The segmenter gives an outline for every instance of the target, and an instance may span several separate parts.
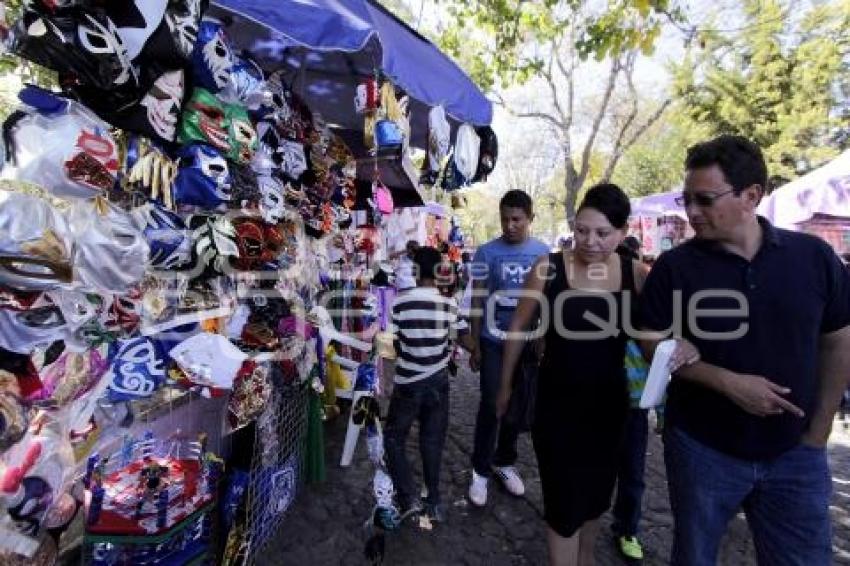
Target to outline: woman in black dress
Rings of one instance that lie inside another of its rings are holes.
[[[542,486],[550,561],[551,565],[592,565],[598,518],[610,507],[625,421],[629,405],[624,366],[626,328],[638,327],[634,317],[636,298],[648,273],[644,265],[615,253],[624,238],[631,203],[617,185],[605,184],[590,188],[575,218],[574,247],[540,258],[527,277],[525,289],[531,293],[543,294],[548,307],[541,310],[537,298],[520,298],[510,329],[518,333],[530,327],[540,312],[545,351],[540,368],[533,435]],[[502,369],[502,386],[497,407],[506,412],[512,389],[512,377],[524,340],[506,341]]]

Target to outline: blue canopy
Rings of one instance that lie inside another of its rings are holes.
[[[451,118],[479,126],[490,125],[493,116],[492,104],[462,70],[429,41],[403,23],[373,0],[215,0],[214,5],[242,18],[227,30],[236,43],[256,56],[283,62],[291,48],[305,47],[313,51],[312,60],[300,59],[301,71],[320,70],[327,74],[337,63],[332,52],[354,54],[365,56],[344,58],[341,62],[350,75],[368,76],[377,66],[396,84],[414,99],[427,106],[442,105]],[[322,85],[316,85],[315,76],[308,80],[312,95],[332,94],[337,87],[330,79],[326,93],[316,92]],[[337,102],[346,104],[346,112],[351,113],[354,82],[345,94],[351,97]],[[332,79],[339,80],[340,74],[334,73]],[[299,62],[289,61],[290,66]]]

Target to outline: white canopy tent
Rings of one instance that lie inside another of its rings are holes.
[[[758,209],[759,213],[780,228],[795,230],[799,229],[799,224],[808,221],[818,214],[850,219],[850,149],[823,166],[779,188],[763,200]]]

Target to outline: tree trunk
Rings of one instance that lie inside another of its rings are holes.
[[[565,164],[565,194],[564,207],[566,220],[570,231],[574,231],[574,222],[576,213],[577,197],[580,190],[584,182],[584,178],[578,174],[575,167],[571,156],[567,153],[564,158]]]

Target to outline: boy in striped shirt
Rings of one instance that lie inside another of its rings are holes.
[[[397,357],[393,391],[384,433],[385,452],[389,471],[395,487],[399,504],[403,515],[414,515],[422,512],[432,521],[441,521],[444,517],[440,503],[439,478],[442,452],[447,431],[449,407],[449,377],[447,368],[452,350],[452,342],[456,337],[458,308],[455,299],[441,296],[437,286],[439,268],[442,263],[442,256],[435,248],[423,247],[415,251],[413,258],[417,286],[396,298],[392,311],[392,319]],[[412,423],[419,420],[419,441],[425,486],[427,491],[423,507],[420,503],[410,466],[405,454],[405,445]]]

